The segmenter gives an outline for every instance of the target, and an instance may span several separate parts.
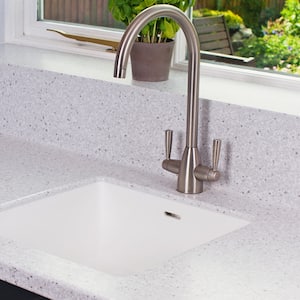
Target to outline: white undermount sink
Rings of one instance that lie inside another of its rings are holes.
[[[35,248],[60,257],[115,275],[125,275],[143,271],[183,252],[245,226],[248,222],[240,219],[184,204],[114,184],[101,181],[9,209],[0,212],[0,235],[18,242],[27,247]]]

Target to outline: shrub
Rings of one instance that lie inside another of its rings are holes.
[[[260,0],[241,0],[240,3],[240,8],[239,10],[242,16],[243,16],[244,22],[246,26],[251,28],[255,35],[259,35],[260,33],[260,15],[265,5],[264,6],[264,1]]]
[[[289,32],[289,34],[296,35],[300,36],[300,4],[299,0],[286,0],[285,5],[281,13],[282,16],[285,21],[285,30]]]
[[[254,37],[245,42],[244,46],[240,49],[237,54],[243,56],[254,56],[256,59],[256,66],[262,68],[267,68],[300,74],[300,21],[300,7],[299,0],[287,0],[281,13],[282,17],[274,21],[269,21],[266,27],[262,27],[263,37]]]
[[[225,7],[231,9],[242,17],[246,26],[247,27],[252,29],[253,33],[258,36],[261,36],[261,26],[266,25],[268,20],[274,20],[280,16],[279,11],[280,1],[276,1],[252,0],[238,0],[240,1],[232,0],[225,0]]]
[[[264,37],[254,37],[245,42],[244,47],[239,50],[237,54],[243,56],[248,57],[252,56],[256,58],[256,66],[260,68],[280,69],[284,68],[293,72],[300,66],[300,58],[299,54],[300,44],[300,38],[290,35],[278,35],[273,34],[269,35],[265,35]]]

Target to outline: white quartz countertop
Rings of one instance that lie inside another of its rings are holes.
[[[141,299],[222,300],[299,299],[300,295],[300,227],[299,208],[261,204],[255,199],[245,197],[222,190],[209,190],[198,196],[183,196],[175,192],[175,177],[162,178],[130,168],[110,164],[56,148],[32,143],[12,137],[0,135],[0,209],[4,209],[11,205],[15,205],[37,198],[41,198],[62,189],[66,189],[102,178],[142,188],[147,191],[167,195],[177,201],[181,201],[249,219],[250,225],[204,245],[200,246],[142,273],[128,276],[112,276],[33,249],[26,249],[12,241],[0,238],[0,278],[7,281],[52,299],[95,299],[134,300]]]

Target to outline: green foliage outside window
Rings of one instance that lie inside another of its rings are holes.
[[[285,21],[284,27],[285,25],[285,30],[290,34],[294,36],[300,36],[300,4],[299,0],[287,0],[283,9],[280,13]]]
[[[240,14],[243,16],[244,22],[246,26],[251,28],[254,34],[258,36],[260,35],[260,15],[265,6],[264,1],[260,0],[241,0],[240,3]]]
[[[268,22],[267,26],[262,27],[263,37],[253,37],[244,43],[244,46],[238,51],[238,55],[249,57],[253,55],[256,59],[257,67],[264,68],[294,73],[300,75],[300,4],[299,0],[286,0],[285,5],[281,12],[281,16],[278,20]]]

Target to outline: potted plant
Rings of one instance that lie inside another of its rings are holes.
[[[132,75],[134,80],[151,81],[163,81],[168,79],[169,72],[174,44],[174,38],[179,28],[178,24],[172,19],[166,17],[162,17],[149,22],[142,30],[137,38],[137,40],[132,49],[131,53]],[[123,22],[127,27],[135,17],[143,10],[154,5],[161,4],[169,4],[177,7],[184,12],[189,8],[193,6],[193,0],[189,1],[190,0],[109,0],[109,9],[116,20]]]

